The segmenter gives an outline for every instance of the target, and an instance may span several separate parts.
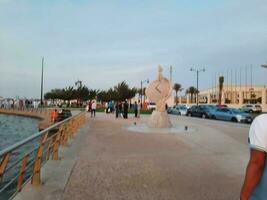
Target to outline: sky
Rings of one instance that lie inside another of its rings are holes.
[[[169,66],[173,65],[173,81],[181,84],[184,89],[190,86],[196,86],[196,73],[190,71],[191,67],[198,69],[205,68],[206,72],[200,73],[199,82],[200,89],[206,89],[213,86],[216,76],[229,74],[227,79],[230,83],[231,70],[233,78],[237,72],[236,82],[240,82],[240,70],[241,72],[241,83],[245,84],[245,75],[247,67],[247,82],[251,82],[250,70],[252,69],[252,82],[256,85],[262,85],[267,84],[267,70],[259,66],[267,62],[267,0],[138,0],[37,0],[0,0],[0,96],[7,97],[40,97],[41,59],[45,57],[44,70],[44,88],[45,92],[55,88],[63,88],[73,84],[79,79],[91,89],[107,89],[124,80],[132,87],[140,87],[140,81],[148,79],[153,81],[156,77],[158,63],[164,67],[165,76],[169,78]]]

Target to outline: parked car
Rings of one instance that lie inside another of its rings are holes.
[[[219,104],[217,105],[216,106],[216,107],[221,108],[227,108],[228,106],[224,104]]]
[[[239,109],[229,108],[217,108],[213,113],[211,117],[212,119],[225,120],[225,121],[240,122],[251,123],[253,119],[251,115],[247,113],[246,113]]]
[[[187,114],[187,110],[188,110],[185,105],[177,105],[171,108],[168,108],[167,112],[170,114],[181,115],[185,115]]]
[[[211,118],[211,117],[213,113],[214,108],[215,110],[214,106],[206,105],[201,105],[197,106],[195,105],[188,109],[187,114],[185,115],[189,116],[193,116],[205,118]]]
[[[151,102],[147,105],[147,109],[151,110],[155,110],[156,108],[156,103]]]
[[[260,105],[256,104],[248,104],[244,105],[242,108],[241,107],[242,111],[251,113],[255,112],[259,113],[262,112],[262,109]]]

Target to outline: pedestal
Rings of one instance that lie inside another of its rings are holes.
[[[148,121],[148,126],[151,128],[171,128],[172,126],[171,122],[168,115],[166,111],[165,112],[153,111],[153,112],[149,120]]]

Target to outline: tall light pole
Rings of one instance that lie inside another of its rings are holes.
[[[205,68],[201,69],[197,69],[191,68],[190,71],[193,71],[197,73],[197,101],[196,99],[197,103],[197,106],[199,102],[198,97],[199,93],[198,95],[199,91],[198,89],[199,87],[199,73],[201,72],[205,72],[206,71]]]
[[[145,83],[149,83],[149,79],[145,80],[141,80],[141,108],[143,108],[142,95],[143,97],[143,84]]]
[[[42,59],[42,66],[41,79],[41,107],[43,104],[43,73],[44,69],[43,71],[44,65],[44,56]]]
[[[267,63],[262,65],[260,66],[267,69]]]
[[[170,69],[170,81],[172,84],[172,80],[173,68],[171,64]]]

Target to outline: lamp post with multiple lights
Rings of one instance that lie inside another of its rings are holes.
[[[199,73],[201,72],[205,72],[206,71],[205,68],[201,69],[198,69],[192,68],[189,70],[197,73],[197,97],[196,102],[198,106],[199,101],[198,97],[199,93],[199,89],[198,91],[199,85]]]
[[[141,80],[141,108],[143,108],[142,95],[143,97],[143,84],[145,83],[149,83],[149,79],[145,80]]]

